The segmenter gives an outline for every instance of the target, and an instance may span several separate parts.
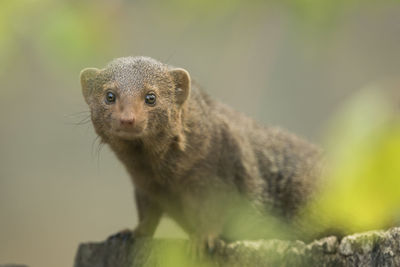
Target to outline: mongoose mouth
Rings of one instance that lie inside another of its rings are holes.
[[[143,134],[144,130],[144,127],[132,127],[130,128],[118,128],[113,130],[113,135],[114,135],[119,138],[124,139],[130,140],[135,139],[139,137]]]

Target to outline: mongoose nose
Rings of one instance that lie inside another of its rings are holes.
[[[133,116],[129,117],[121,118],[120,120],[120,124],[123,126],[128,126],[126,127],[133,126],[135,122],[135,117]]]

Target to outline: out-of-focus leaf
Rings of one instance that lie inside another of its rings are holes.
[[[31,14],[35,12],[46,4],[47,0],[2,0],[0,3],[0,61],[5,63],[7,58],[11,58],[17,51],[20,42],[26,40],[29,35],[33,33],[30,29],[35,22],[32,18]],[[0,64],[0,74],[2,69],[6,64]]]
[[[113,34],[111,30],[112,23],[107,23],[103,18],[107,17],[107,11],[95,6],[91,8],[73,8],[68,6],[63,8],[58,9],[47,17],[42,23],[40,34],[40,45],[50,58],[55,57],[65,63],[89,62],[97,56],[106,54],[113,39]]]
[[[323,190],[311,208],[314,222],[322,228],[329,228],[340,229],[343,233],[383,228],[393,224],[400,216],[400,120],[392,111],[390,102],[380,88],[376,87],[362,91],[346,104],[328,129],[327,147],[329,158],[330,169],[327,173],[327,182]]]

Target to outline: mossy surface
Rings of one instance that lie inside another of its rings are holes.
[[[80,244],[76,258],[75,267],[99,267],[118,266],[122,267],[143,266],[149,267],[154,266],[194,266],[198,267],[225,266],[233,267],[238,266],[333,266],[400,266],[400,228],[393,228],[387,231],[373,231],[346,236],[340,241],[334,236],[323,238],[307,244],[301,241],[266,240],[250,241],[239,241],[218,247],[214,253],[209,255],[204,260],[199,260],[192,256],[187,241],[175,239],[144,239],[130,240],[116,239],[98,243]]]

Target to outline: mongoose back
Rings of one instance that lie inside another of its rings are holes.
[[[316,147],[301,139],[280,129],[260,126],[253,120],[214,100],[195,84],[186,70],[170,66],[147,57],[126,57],[113,60],[103,69],[85,68],[81,73],[81,84],[84,98],[90,108],[92,121],[96,132],[104,143],[108,144],[125,166],[131,177],[134,186],[139,218],[139,224],[133,232],[133,236],[152,236],[162,215],[166,214],[173,218],[200,246],[210,246],[218,238],[229,240],[240,238],[263,238],[261,228],[258,236],[242,229],[253,222],[239,217],[250,215],[249,210],[266,218],[277,218],[288,225],[312,194],[319,174],[318,165],[320,154]],[[257,228],[270,227],[266,224],[257,224]],[[241,234],[235,233],[233,229],[241,229]]]

